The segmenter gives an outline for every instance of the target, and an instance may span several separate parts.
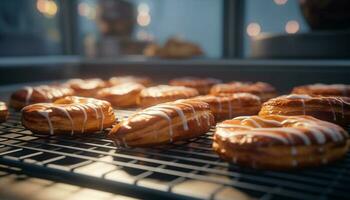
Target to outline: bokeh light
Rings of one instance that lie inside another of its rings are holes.
[[[278,5],[282,5],[286,4],[288,0],[274,0],[274,2]]]
[[[257,23],[250,23],[247,27],[246,31],[247,33],[250,37],[257,36],[260,34],[261,30],[261,28],[259,24]]]
[[[285,31],[290,34],[293,34],[298,32],[300,28],[300,26],[298,22],[294,20],[289,20],[291,21],[288,21],[285,27]]]
[[[51,0],[37,0],[36,6],[39,12],[43,14],[45,16],[51,18],[49,17],[53,17],[57,14],[58,10],[58,7],[55,1]]]

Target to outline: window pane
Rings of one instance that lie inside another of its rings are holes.
[[[22,56],[45,55],[63,54],[61,43],[62,38],[60,30],[58,17],[60,9],[59,1],[49,0],[12,0],[10,1],[0,1],[0,56]]]

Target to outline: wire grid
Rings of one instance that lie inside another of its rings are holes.
[[[105,138],[105,133],[69,136],[43,135],[34,134],[24,128],[20,122],[20,113],[12,112],[7,122],[0,124],[0,162],[20,167],[42,175],[56,175],[69,181],[74,179],[83,181],[92,180],[94,185],[108,185],[128,188],[135,194],[143,192],[149,193],[155,197],[207,199],[239,199],[247,196],[259,199],[350,199],[350,171],[350,153],[343,160],[325,167],[289,172],[262,171],[244,168],[222,161],[211,149],[213,131],[200,137],[167,145],[151,148],[128,148],[117,149],[111,140]],[[133,113],[132,111],[115,110],[119,120]]]

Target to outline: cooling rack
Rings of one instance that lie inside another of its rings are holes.
[[[259,199],[350,199],[350,153],[343,160],[325,167],[289,172],[262,171],[251,169],[241,168],[236,165],[225,162],[214,153],[211,148],[213,132],[210,132],[200,137],[167,145],[151,148],[124,148],[118,149],[114,146],[113,142],[105,137],[105,133],[88,134],[79,136],[70,136],[42,135],[34,134],[24,128],[20,122],[20,113],[11,111],[11,115],[6,123],[0,124],[0,163],[20,168],[24,171],[36,176],[59,181],[67,182],[83,186],[97,188],[105,191],[123,193],[141,198],[164,199],[245,199],[249,197]],[[127,117],[134,111],[120,110],[115,110],[119,119]]]

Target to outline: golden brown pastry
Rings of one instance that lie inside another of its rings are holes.
[[[322,84],[318,83],[318,84],[305,85],[296,87],[293,88],[292,93],[297,94],[320,95],[323,96],[346,96],[350,97],[350,85],[340,84],[332,84],[326,85],[328,84]]]
[[[23,126],[35,133],[50,134],[67,134],[65,133],[75,134],[90,133],[103,130],[110,127],[114,124],[116,119],[112,107],[108,102],[91,98],[71,96],[63,98],[57,100],[53,103],[44,103],[34,104],[27,106],[22,109],[22,122]]]
[[[96,98],[105,100],[111,103],[113,107],[124,107],[122,108],[136,106],[137,100],[139,97],[141,90],[144,89],[144,86],[138,83],[128,82],[121,84],[111,87],[102,89],[97,92],[97,94]]]
[[[107,86],[106,82],[101,79],[95,78],[91,79],[72,79],[67,81],[64,85],[74,90],[74,95],[78,96],[87,97],[94,97],[96,96],[96,92],[101,89],[106,87]]]
[[[31,87],[24,87],[16,91],[11,95],[10,100],[10,106],[17,110],[21,110],[24,106],[36,103],[52,102],[60,98],[71,95],[73,94],[73,90],[69,88],[61,86],[39,85],[41,86]]]
[[[7,107],[5,103],[0,101],[0,123],[4,122],[6,121],[9,114],[8,108]]]
[[[114,126],[108,135],[115,143],[116,145],[128,147],[129,146],[150,146],[174,142],[176,141],[183,140],[199,136],[205,134],[214,124],[214,118],[210,111],[208,104],[204,102],[195,100],[177,100],[179,101],[165,103],[154,106],[138,112],[127,119]]]
[[[172,59],[184,59],[191,58],[191,57],[203,55],[203,52],[200,46],[194,43],[176,38],[171,38],[166,41],[166,42],[163,47],[160,46],[156,44],[151,44],[146,47],[144,51],[144,55],[151,57],[169,58]]]
[[[292,94],[271,99],[263,104],[261,111],[260,110],[259,115],[269,115],[273,114],[293,116],[294,115],[309,115],[319,119],[335,123],[342,126],[346,126],[350,124],[350,97],[330,97],[314,96],[304,95]]]
[[[148,77],[144,76],[117,76],[115,77],[111,77],[108,82],[110,86],[113,86],[125,83],[129,83],[130,82],[142,84],[144,86],[150,86],[152,84],[152,80]]]
[[[199,93],[200,94],[204,95],[209,93],[211,87],[216,84],[221,83],[221,81],[217,79],[211,78],[207,78],[189,77],[183,77],[181,78],[173,79],[169,81],[169,85],[178,86],[183,86],[192,88],[196,89]]]
[[[271,115],[269,116],[253,116],[239,117],[217,124],[214,137],[213,148],[223,159],[244,166],[263,169],[286,170],[296,168],[300,168],[323,165],[339,159],[345,155],[348,150],[347,142],[348,138],[348,133],[338,125],[324,121],[308,116],[289,116]]]
[[[210,95],[194,97],[193,99],[203,101],[209,104],[211,111],[214,116],[216,121],[221,121],[225,119],[230,119],[234,117],[245,115],[257,115],[261,107],[261,102],[259,97],[255,95],[247,93],[236,93],[230,95],[220,96],[216,96]]]
[[[183,99],[190,98],[196,96],[198,96],[198,92],[196,89],[180,86],[176,86],[160,85],[158,86],[157,86],[146,88],[141,91],[140,96],[138,100],[138,104],[142,107],[147,107],[158,104],[166,102],[174,101],[179,99]]]
[[[271,98],[276,97],[277,94],[275,88],[269,84],[268,83],[260,82],[253,83],[249,82],[229,82],[231,83],[222,84],[218,84],[213,86],[210,91],[210,94],[215,95],[223,94],[242,93],[250,93],[258,96],[261,98],[262,102],[264,102]]]

